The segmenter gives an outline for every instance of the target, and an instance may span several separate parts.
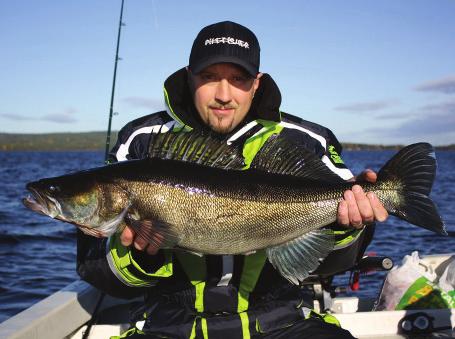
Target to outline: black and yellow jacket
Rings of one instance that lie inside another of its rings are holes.
[[[267,260],[263,250],[247,256],[198,256],[186,253],[161,250],[154,256],[121,245],[118,234],[108,240],[91,238],[79,233],[78,242],[78,272],[83,279],[111,295],[127,298],[145,294],[147,299],[138,312],[138,325],[131,332],[155,333],[165,337],[178,338],[202,337],[207,338],[249,338],[253,332],[265,332],[289,325],[301,318],[300,309],[306,302],[301,289],[284,279]],[[352,174],[345,166],[340,156],[341,147],[332,132],[326,128],[280,111],[281,97],[278,87],[268,74],[264,74],[246,119],[228,135],[228,142],[243,144],[243,155],[248,166],[269,137],[274,134],[300,144],[320,157],[327,167],[345,180],[352,178]],[[197,129],[206,129],[197,113],[187,86],[187,73],[184,68],[169,76],[164,85],[165,98],[168,110],[142,117],[127,124],[119,133],[117,143],[111,152],[111,161],[122,161],[146,157],[150,133],[156,133],[161,129],[185,125]],[[324,261],[315,273],[322,275],[330,275],[351,268],[365,251],[364,231],[343,229],[339,231],[337,247]]]

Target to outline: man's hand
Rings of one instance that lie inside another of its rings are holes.
[[[141,251],[146,250],[147,253],[151,255],[155,255],[158,251],[159,250],[159,246],[154,246],[148,243],[146,240],[139,236],[137,236],[133,229],[127,226],[126,226],[121,235],[120,236],[121,243],[125,246],[130,246],[132,243],[136,249],[141,250]]]
[[[337,217],[337,222],[341,225],[348,227],[360,228],[364,225],[378,221],[382,222],[386,220],[388,216],[388,213],[375,194],[371,192],[365,193],[360,185],[354,185],[351,190],[344,191],[344,199],[339,203]],[[375,172],[371,170],[366,170],[357,177],[357,181],[365,181],[373,183],[376,182],[377,176]]]

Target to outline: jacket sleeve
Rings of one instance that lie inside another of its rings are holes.
[[[338,175],[345,180],[350,180],[353,176],[352,172],[347,168],[341,157],[342,147],[335,136],[332,131],[325,127],[312,122],[307,121],[298,117],[282,112],[283,121],[282,124],[286,127],[281,133],[283,136],[304,147],[319,157],[331,171]]]
[[[329,160],[332,165],[329,165],[329,167],[346,180],[350,180],[353,176],[352,172],[349,170],[341,156],[342,152],[342,147],[335,136],[330,129],[326,129],[327,137],[327,143],[324,156]]]
[[[139,288],[134,288],[127,286],[119,280],[110,267],[107,260],[106,254],[107,238],[97,238],[86,235],[78,229],[77,232],[77,272],[82,279],[104,292],[115,297],[129,299],[141,295],[143,290]]]
[[[127,160],[140,159],[146,157],[151,134],[154,128],[160,128],[162,125],[175,122],[167,115],[166,111],[155,113],[150,115],[141,117],[128,123],[119,131],[116,142],[109,155],[110,162],[123,161]]]

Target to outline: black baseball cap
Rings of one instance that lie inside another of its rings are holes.
[[[229,21],[224,21],[204,27],[199,33],[193,43],[189,60],[189,69],[196,74],[212,64],[225,62],[236,64],[240,66],[253,76],[256,76],[259,71],[260,59],[260,47],[257,38],[253,32],[247,28],[239,24]]]

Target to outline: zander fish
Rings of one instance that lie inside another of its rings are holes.
[[[199,254],[246,254],[265,248],[269,260],[284,277],[296,284],[306,278],[333,249],[335,243],[333,231],[324,227],[336,221],[337,208],[345,190],[350,189],[355,183],[345,181],[329,170],[319,158],[300,146],[273,135],[264,145],[247,170],[243,170],[245,166],[241,146],[227,145],[226,140],[192,131],[151,134],[149,158],[127,161],[53,178],[42,179],[25,186],[33,194],[23,200],[26,207],[51,217],[74,224],[87,234],[102,237],[111,235],[129,225],[142,237],[155,247],[180,249]],[[417,143],[402,149],[379,170],[377,183],[361,183],[364,190],[374,192],[390,214],[440,234],[446,234],[444,225],[429,195],[435,176],[436,162],[433,147],[426,143]]]

